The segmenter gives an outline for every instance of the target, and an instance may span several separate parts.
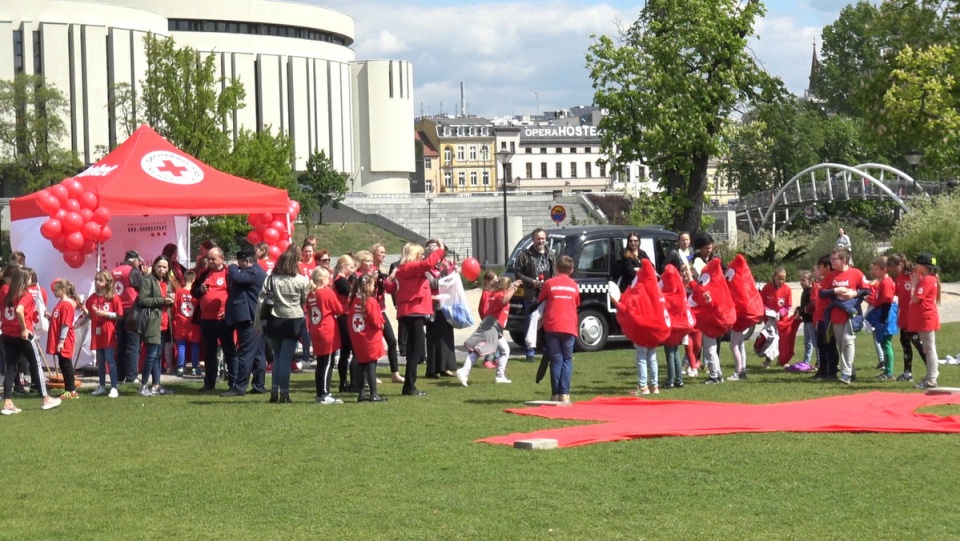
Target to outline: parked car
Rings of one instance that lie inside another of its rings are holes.
[[[659,274],[662,270],[667,256],[676,246],[678,235],[661,227],[640,227],[605,225],[601,226],[573,226],[545,229],[548,247],[554,251],[557,257],[564,255],[571,257],[574,262],[573,280],[578,284],[581,302],[579,309],[579,330],[575,347],[580,351],[597,351],[602,349],[611,336],[622,336],[621,330],[616,320],[616,311],[608,296],[608,284],[612,282],[619,283],[622,254],[629,233],[636,233],[640,238],[641,249],[650,257]],[[526,316],[523,304],[523,291],[520,287],[512,298],[506,330],[517,345],[523,346],[526,330]],[[505,276],[515,276],[517,256],[532,244],[531,235],[526,235],[514,248],[509,258]]]

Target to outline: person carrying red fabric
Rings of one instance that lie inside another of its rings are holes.
[[[378,394],[376,367],[377,362],[385,353],[382,330],[383,326],[383,316],[375,297],[376,283],[376,276],[365,274],[358,277],[350,297],[350,304],[348,310],[350,336],[358,366],[357,375],[354,379],[358,395],[358,402],[382,402],[387,400]],[[366,396],[366,385],[370,390],[370,397]]]
[[[329,287],[330,273],[326,267],[316,267],[311,277],[313,291],[308,295],[306,313],[309,323],[309,328],[314,354],[317,359],[317,368],[315,374],[316,394],[316,402],[322,404],[339,404],[343,401],[331,394],[332,362],[333,353],[341,348],[337,322],[337,318],[344,313],[344,308],[336,293]]]
[[[914,259],[914,271],[911,278],[911,296],[909,308],[910,313],[908,319],[910,331],[918,334],[926,359],[926,374],[924,380],[915,386],[919,389],[928,389],[937,387],[939,357],[936,348],[935,331],[940,330],[940,324],[938,306],[941,300],[941,283],[938,275],[939,269],[936,263],[936,259],[929,253],[921,253]]]
[[[74,285],[65,279],[58,279],[52,285],[52,290],[55,296],[59,301],[53,309],[49,317],[50,323],[47,339],[46,352],[57,357],[60,368],[63,375],[64,389],[61,399],[72,399],[79,398],[76,388],[73,361],[75,345],[75,331],[74,326],[77,308],[82,312],[83,308]]]
[[[552,394],[551,401],[570,402],[570,392],[573,367],[573,350],[578,330],[578,307],[580,303],[579,288],[570,276],[574,268],[573,260],[567,256],[561,256],[557,261],[556,268],[558,275],[544,282],[538,298],[538,303],[545,303],[542,321],[546,354],[550,359],[550,366]]]

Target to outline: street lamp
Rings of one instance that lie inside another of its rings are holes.
[[[910,150],[904,154],[904,158],[911,167],[914,178],[914,182],[915,186],[919,186],[919,183],[917,179],[917,175],[918,167],[922,160],[922,153],[917,150]]]
[[[506,267],[509,258],[510,248],[508,238],[508,227],[507,223],[508,219],[507,208],[507,180],[509,177],[507,170],[507,166],[514,155],[514,152],[504,149],[495,153],[497,161],[503,166],[502,186],[503,202],[503,209],[504,253],[504,267]]]
[[[430,239],[432,238],[432,204],[434,195],[432,192],[432,183],[427,182],[427,191],[425,195],[426,201],[428,205],[428,233],[427,238]]]

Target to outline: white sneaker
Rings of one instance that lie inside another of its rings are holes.
[[[467,387],[468,385],[468,372],[463,368],[456,370],[457,377],[462,385],[462,386]]]
[[[726,378],[727,381],[739,381],[740,379],[737,373],[734,373],[734,374]]]
[[[149,386],[145,385],[143,386],[142,386],[139,392],[140,396],[145,397],[151,397],[153,394]]]
[[[42,405],[42,410],[49,410],[58,407],[61,403],[61,399],[57,398],[50,397],[48,401]]]
[[[318,402],[321,404],[325,405],[338,404],[342,404],[343,402],[342,400],[333,396],[328,394],[323,396]]]
[[[697,369],[690,369],[688,373],[688,377],[693,378],[699,377],[698,376],[699,373]]]
[[[99,386],[90,394],[93,396],[101,396],[107,394],[107,389],[103,386]]]
[[[495,383],[499,384],[503,383],[508,384],[513,382],[505,376],[500,376],[495,378]]]
[[[110,398],[115,398],[119,397],[119,393],[118,389],[115,387],[110,389],[108,396]]]

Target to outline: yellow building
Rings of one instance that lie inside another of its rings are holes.
[[[431,172],[425,166],[425,175],[428,182],[432,181],[433,193],[456,193],[497,191],[498,187],[495,148],[494,126],[491,121],[478,117],[457,117],[453,118],[439,116],[416,119],[415,130],[426,146],[436,149],[437,154],[436,163],[430,163],[436,179],[430,179]]]

